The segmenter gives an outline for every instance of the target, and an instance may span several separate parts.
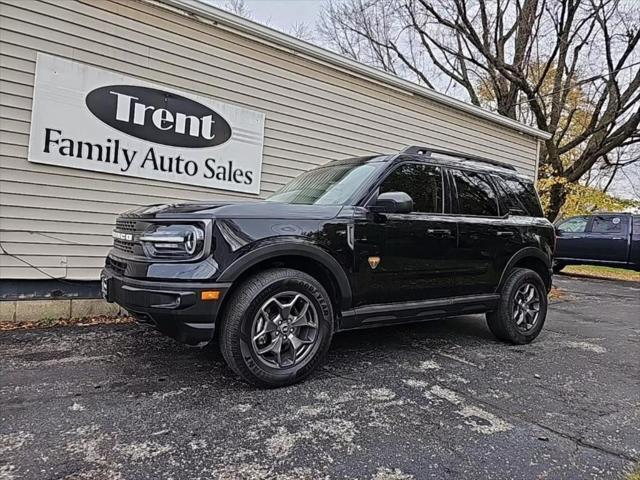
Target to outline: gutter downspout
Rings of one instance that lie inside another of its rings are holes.
[[[537,185],[539,175],[538,174],[540,158],[540,148],[541,150],[540,144],[542,141],[541,139],[537,139],[536,142],[536,155],[535,164],[534,181]]]

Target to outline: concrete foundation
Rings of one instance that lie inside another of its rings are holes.
[[[102,315],[123,315],[127,313],[117,305],[105,301],[101,299],[58,299],[54,300],[16,300],[0,301],[0,321],[7,322],[12,321],[19,322],[23,322],[60,319],[79,318]]]

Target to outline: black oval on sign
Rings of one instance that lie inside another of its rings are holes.
[[[85,100],[88,108],[95,116],[108,125],[124,133],[141,139],[160,144],[179,147],[200,148],[220,145],[230,139],[232,131],[230,126],[224,118],[211,109],[191,99],[173,93],[146,87],[122,85],[115,85],[97,88],[88,93]]]

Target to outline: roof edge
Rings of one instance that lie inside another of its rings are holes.
[[[254,35],[264,40],[301,53],[319,61],[343,68],[399,89],[428,99],[446,106],[509,128],[516,131],[544,140],[551,138],[551,134],[495,113],[432,90],[378,69],[366,65],[305,41],[301,40],[272,28],[225,11],[206,3],[202,0],[150,0],[156,4],[163,4],[197,15],[246,34]]]

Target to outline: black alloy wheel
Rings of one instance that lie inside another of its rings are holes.
[[[498,339],[515,344],[526,344],[534,340],[540,333],[546,319],[548,304],[547,289],[539,275],[535,271],[524,268],[516,268],[509,273],[500,293],[501,297],[495,309],[486,315],[489,329]]]
[[[333,329],[333,308],[325,288],[313,277],[303,272],[286,267],[262,271],[247,279],[237,287],[227,301],[221,324],[219,341],[222,354],[230,368],[247,382],[260,387],[276,387],[290,385],[307,377],[320,365],[330,345]]]

